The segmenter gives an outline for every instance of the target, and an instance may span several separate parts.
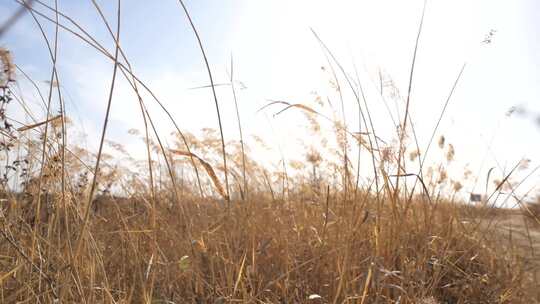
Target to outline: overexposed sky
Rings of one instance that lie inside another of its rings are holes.
[[[379,70],[392,79],[402,93],[406,95],[412,55],[423,5],[423,0],[309,1],[265,1],[245,0],[223,1],[185,1],[206,47],[216,82],[226,82],[231,55],[234,59],[235,77],[247,86],[238,95],[245,132],[261,135],[272,146],[280,146],[291,159],[304,153],[297,140],[303,137],[306,122],[297,120],[298,115],[286,113],[274,118],[272,108],[266,114],[257,111],[269,98],[301,103],[313,100],[313,90],[323,94],[328,90],[328,76],[320,68],[327,65],[323,51],[309,28],[315,30],[350,75],[354,75],[356,66],[378,129],[381,134],[392,134],[392,122],[377,92]],[[510,168],[523,157],[531,159],[531,169],[540,163],[540,124],[535,122],[540,112],[540,2],[533,0],[458,0],[453,1],[433,0],[428,2],[419,48],[411,101],[411,110],[421,146],[425,147],[454,81],[465,61],[467,66],[439,129],[456,148],[456,172],[469,163],[473,172],[483,174],[491,167]],[[188,90],[194,87],[208,84],[205,68],[195,38],[177,1],[122,0],[121,43],[138,76],[146,82],[171,111],[182,128],[195,131],[203,127],[217,127],[212,96],[210,90]],[[105,108],[112,69],[112,63],[69,33],[61,32],[58,64],[61,83],[68,94],[68,115],[83,125],[90,147],[96,143]],[[48,80],[51,66],[45,45],[33,20],[27,15],[5,36],[0,38],[0,44],[12,50],[16,62],[36,80]],[[136,100],[125,81],[119,81],[113,104],[111,138],[124,143],[137,153],[138,144],[125,134],[129,128],[142,128]],[[91,2],[79,0],[58,0],[59,8],[76,21],[112,52],[114,45]],[[237,138],[236,121],[230,90],[224,87],[218,90],[224,116],[226,138]],[[357,124],[356,103],[348,92],[345,104],[347,120],[352,131]],[[114,28],[116,1],[98,1]],[[12,12],[19,6],[15,1],[5,0],[0,3],[0,12]],[[528,114],[504,116],[511,107],[523,107]],[[159,118],[162,133],[172,132],[172,127]],[[491,30],[495,30],[490,44],[481,43]],[[52,35],[53,26],[45,21],[47,34]],[[439,152],[434,148],[431,153],[435,162]],[[151,107],[157,117],[164,117]],[[531,180],[539,181],[537,173]],[[47,11],[36,4],[39,11]],[[34,93],[27,93],[30,100]]]

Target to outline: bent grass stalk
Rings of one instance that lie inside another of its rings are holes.
[[[2,254],[0,266],[0,302],[41,302],[181,303],[188,302],[333,303],[356,302],[364,304],[386,302],[437,304],[447,302],[532,303],[537,299],[537,276],[528,269],[536,256],[537,227],[535,221],[512,234],[511,240],[498,231],[501,221],[515,217],[515,211],[498,209],[492,205],[499,198],[524,200],[515,194],[523,179],[516,181],[519,164],[501,177],[485,205],[477,207],[456,202],[453,190],[451,200],[445,197],[451,186],[447,172],[454,150],[447,144],[442,144],[449,160],[424,175],[405,172],[404,150],[392,155],[377,134],[357,71],[355,82],[317,36],[330,64],[335,65],[334,80],[346,81],[358,106],[359,118],[365,128],[352,133],[346,123],[334,125],[333,132],[353,137],[371,156],[374,174],[353,195],[339,183],[353,165],[341,153],[342,146],[321,148],[318,160],[306,158],[293,167],[294,156],[287,163],[280,147],[281,161],[273,164],[253,161],[245,141],[238,108],[232,59],[229,77],[240,134],[241,159],[226,154],[223,132],[208,131],[201,142],[190,132],[181,132],[172,116],[150,88],[141,81],[120,45],[120,21],[114,33],[97,2],[92,2],[115,42],[115,53],[111,54],[74,19],[36,0],[36,6],[28,9],[40,29],[45,21],[97,50],[106,61],[114,63],[98,154],[64,142],[65,156],[61,164],[52,158],[60,156],[59,120],[63,120],[62,138],[69,126],[63,103],[61,116],[53,116],[52,85],[59,82],[54,70],[57,58],[52,56],[53,71],[49,85],[49,98],[41,98],[47,117],[41,120],[28,113],[31,123],[9,120],[18,126],[10,130],[0,127],[2,140],[14,141],[17,155],[27,157],[28,171],[26,178],[34,181],[24,190],[38,194],[43,186],[53,195],[42,205],[53,210],[41,220],[35,206],[23,192],[2,192],[0,214],[0,234],[6,242],[0,244]],[[113,95],[119,90],[118,73],[122,73],[136,96],[143,118],[147,163],[127,157],[121,161],[108,154],[105,144],[121,151],[122,147],[106,139],[112,127],[110,116]],[[169,117],[182,138],[172,150],[165,145],[167,138],[160,136],[143,96],[147,93],[161,108],[160,114]],[[282,106],[273,116],[296,111],[327,122],[336,122],[324,110],[306,104],[270,100],[261,110]],[[390,179],[413,177],[421,183],[425,198],[403,184],[399,192]],[[203,182],[217,194],[204,197],[196,168],[203,168],[208,176]],[[227,201],[245,191],[245,204],[228,204],[226,210],[216,203],[220,198]],[[25,112],[30,112],[23,90],[13,93]],[[55,175],[45,176],[54,165],[61,166],[66,176]],[[177,177],[178,163],[187,164],[186,176]],[[435,134],[452,94],[452,89],[433,132]],[[399,120],[415,128],[409,114],[407,119],[398,115]],[[68,203],[65,212],[58,212],[64,195]],[[218,176],[217,170],[225,170],[225,186]],[[533,206],[523,205],[524,212],[535,213]],[[181,178],[183,193],[179,197],[177,183]],[[218,114],[219,109],[212,79],[211,84]],[[428,148],[422,156],[416,155],[423,166]],[[488,183],[497,172],[495,168],[486,179]],[[40,92],[39,87],[25,74],[26,79]],[[83,172],[91,177],[86,180],[77,175]],[[228,174],[234,178],[231,188],[228,184]],[[120,4],[118,0],[117,22],[120,18]],[[398,173],[388,172],[397,165]],[[287,164],[294,170],[286,173]],[[525,178],[537,171],[534,167]],[[314,185],[316,174],[321,180]],[[36,178],[42,174],[42,185]]]

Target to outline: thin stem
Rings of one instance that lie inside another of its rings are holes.
[[[199,34],[185,5],[182,0],[178,0],[182,7],[198,42],[206,67],[212,89],[213,96],[217,113],[217,115],[220,132],[222,148],[223,160],[225,176],[225,182],[226,192],[227,196],[226,199],[228,203],[228,207],[230,210],[230,198],[228,176],[225,142],[224,139],[223,130],[219,105],[212,75],[209,63]]]
[[[109,118],[116,78],[118,67],[118,57],[120,46],[119,47],[120,29],[121,4],[121,0],[118,0],[117,23],[117,27],[115,43],[115,56],[113,72],[106,110],[98,152],[94,171],[95,173],[93,177],[92,183],[84,216],[84,221],[78,239],[75,252],[74,259],[77,258],[81,248],[82,243],[89,221],[91,207],[94,193],[97,185],[97,181],[99,174],[99,167],[101,159]]]
[[[248,194],[248,188],[246,176],[246,160],[245,153],[243,136],[240,116],[236,92],[234,84],[234,71],[233,58],[231,55],[230,72],[230,80],[233,97],[235,105],[236,112],[238,124],[240,140],[242,156],[243,176],[243,181],[244,185],[243,190],[244,193],[242,198],[246,201]]]

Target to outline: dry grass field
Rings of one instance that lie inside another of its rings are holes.
[[[45,105],[60,101],[60,113],[47,111],[32,123],[19,123],[9,119],[11,113],[25,107],[16,85],[22,78],[7,48],[0,49],[2,67],[0,81],[0,151],[2,155],[0,199],[0,303],[378,303],[537,303],[540,299],[538,276],[540,241],[539,217],[534,205],[512,210],[489,207],[504,187],[511,187],[512,169],[483,204],[469,204],[460,191],[467,180],[453,179],[446,173],[457,151],[434,131],[433,152],[445,156],[440,165],[424,166],[426,151],[415,150],[414,129],[405,110],[394,139],[383,144],[370,122],[369,103],[361,99],[361,93],[323,42],[319,40],[330,60],[336,91],[351,90],[363,114],[362,132],[354,133],[340,119],[322,112],[316,105],[269,101],[268,107],[284,106],[284,110],[306,114],[306,124],[315,138],[322,138],[321,123],[331,123],[333,147],[308,150],[301,161],[268,165],[254,160],[244,138],[225,142],[221,128],[196,136],[175,126],[174,145],[168,145],[157,133],[152,119],[170,118],[166,109],[162,117],[154,118],[146,110],[146,103],[161,101],[144,99],[139,92],[151,90],[135,76],[119,43],[112,54],[79,29],[80,40],[99,50],[115,64],[108,104],[115,102],[112,98],[116,77],[125,77],[137,94],[145,126],[130,132],[135,140],[145,139],[147,159],[133,159],[123,146],[107,140],[108,107],[97,152],[66,142],[67,131],[73,123],[63,109],[56,73],[52,73],[49,92],[40,92]],[[26,14],[61,14],[52,8],[26,6]],[[58,30],[77,29],[77,23],[64,18],[62,24],[49,20]],[[184,4],[180,1],[204,55],[204,39],[200,39]],[[366,157],[372,166],[360,168],[351,155]],[[103,19],[116,42],[121,29],[112,27]],[[124,162],[117,162],[105,149],[124,156]],[[420,172],[406,169],[412,163],[421,165]],[[51,55],[54,59],[55,39],[50,39]],[[243,133],[238,115],[239,135]],[[209,81],[214,85],[208,64]]]

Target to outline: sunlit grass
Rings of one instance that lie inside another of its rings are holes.
[[[328,96],[315,96],[314,100],[302,103],[271,100],[259,111],[275,110],[275,116],[301,112],[310,137],[302,159],[283,159],[278,164],[256,161],[250,148],[270,148],[258,136],[250,145],[243,135],[231,59],[229,80],[235,104],[221,104],[213,94],[219,118],[219,106],[235,106],[240,138],[225,142],[220,120],[218,130],[207,128],[197,135],[181,130],[163,104],[135,74],[119,42],[112,55],[73,21],[56,24],[57,30],[77,30],[78,37],[110,59],[114,66],[108,103],[112,105],[117,76],[129,82],[137,97],[145,126],[128,131],[133,141],[143,140],[147,159],[135,159],[124,146],[107,139],[108,115],[104,118],[99,151],[91,151],[65,141],[72,124],[64,110],[55,68],[49,82],[49,94],[38,93],[47,109],[43,119],[31,123],[13,122],[8,116],[16,100],[23,109],[26,101],[21,98],[13,61],[7,49],[0,49],[1,69],[2,150],[5,163],[2,167],[0,262],[0,301],[4,303],[25,302],[200,303],[530,303],[537,299],[536,254],[538,206],[523,204],[528,221],[518,222],[522,214],[492,206],[504,189],[513,191],[512,171],[497,181],[494,193],[485,193],[478,205],[464,203],[463,184],[470,182],[470,171],[458,179],[448,174],[457,150],[433,129],[432,141],[436,141],[442,161],[434,166],[424,162],[429,148],[420,150],[411,118],[407,116],[410,90],[404,99],[394,92],[389,96],[405,107],[402,117],[397,117],[395,138],[383,140],[377,135],[359,77],[350,76],[314,31],[328,60],[329,82],[337,103],[323,102]],[[343,99],[351,97],[358,104],[360,126],[352,127],[345,122]],[[167,140],[155,129],[154,120],[168,118],[176,131]],[[111,28],[97,3],[93,3],[115,42],[120,41],[121,27]],[[29,13],[61,15],[54,7],[29,6]],[[161,115],[149,116],[147,104],[156,102],[163,111]],[[507,220],[518,228],[505,232],[497,222]],[[210,79],[211,73],[196,27],[189,18],[204,56]],[[48,40],[52,59],[56,59],[56,40]],[[61,113],[53,113],[50,104],[59,101]],[[462,73],[462,69],[449,95],[449,101]],[[181,0],[179,11],[190,15]],[[122,15],[118,0],[117,20]],[[445,109],[434,118],[442,120]],[[414,68],[413,60],[410,79],[412,84]],[[414,163],[419,169],[407,169]]]

